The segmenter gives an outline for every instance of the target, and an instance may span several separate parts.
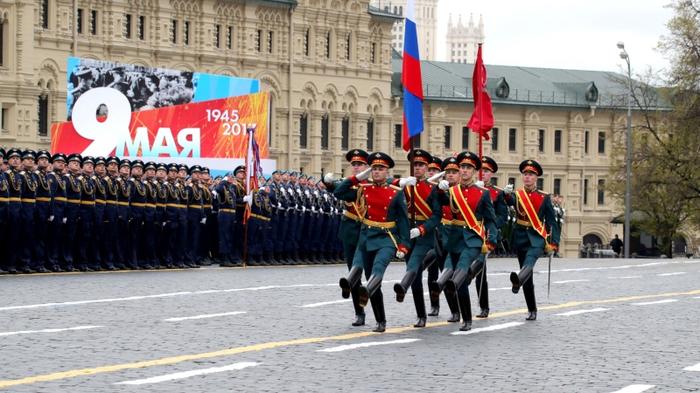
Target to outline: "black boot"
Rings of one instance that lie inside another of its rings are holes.
[[[446,282],[444,289],[446,295],[454,295],[461,286],[466,280],[469,274],[468,270],[461,269],[457,269],[451,279]]]
[[[386,327],[386,319],[383,300],[383,295],[381,290],[376,290],[371,297],[371,303],[373,311],[377,324],[373,332],[381,333],[385,331]],[[370,277],[371,282],[374,277]]]
[[[479,314],[475,317],[480,318],[487,318],[489,313],[489,309],[487,308],[482,308],[480,314]]]
[[[469,269],[469,274],[467,278],[467,285],[469,285],[474,278],[481,272],[484,266],[484,261],[480,259],[478,259],[472,263]]]
[[[362,314],[356,314],[356,319],[352,324],[352,326],[361,326],[365,325],[365,315],[364,313]]]
[[[341,293],[342,297],[346,299],[350,297],[351,290],[359,283],[361,276],[362,272],[362,268],[358,266],[353,266],[350,271],[347,277],[341,278],[339,282],[342,291]]]
[[[366,287],[360,285],[358,292],[358,302],[361,307],[365,307],[368,301],[372,296],[381,286],[382,278],[372,275],[368,280]]]
[[[527,321],[535,321],[537,317],[537,311],[529,311],[528,315],[526,318]]]
[[[445,283],[450,279],[451,279],[454,272],[452,269],[445,268],[440,276],[437,281],[431,282],[429,284],[429,289],[431,301],[437,301],[439,298],[440,293],[441,293],[445,286]]]
[[[414,301],[414,305],[417,313],[418,320],[414,326],[416,328],[421,328],[426,326],[427,317],[426,314],[426,310],[424,300],[423,289],[422,285],[414,285],[412,288],[412,292]]]
[[[422,267],[424,271],[427,271],[430,266],[437,261],[438,257],[437,253],[434,249],[430,249],[425,255],[422,261]]]
[[[397,302],[401,303],[404,299],[407,291],[413,282],[418,272],[412,271],[407,271],[403,277],[401,282],[394,285],[394,290],[396,294],[396,298]]]
[[[460,331],[466,331],[471,330],[472,318],[470,300],[469,295],[465,296],[460,296],[458,300],[459,302],[459,308],[462,315],[463,325],[460,327]]]
[[[525,266],[517,273],[511,272],[510,276],[510,280],[512,284],[512,293],[517,294],[520,288],[531,275],[533,269],[529,266]]]
[[[439,306],[435,306],[433,305],[432,304],[430,313],[426,314],[429,316],[438,316],[439,314]]]
[[[451,313],[451,317],[446,321],[448,322],[455,323],[460,321],[460,314],[459,307],[457,303],[457,298],[454,296],[446,296],[446,300]]]

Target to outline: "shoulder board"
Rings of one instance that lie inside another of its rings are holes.
[[[402,188],[398,186],[391,184],[390,183],[389,187],[395,190],[400,191],[402,190]]]
[[[128,181],[135,182],[135,179],[132,177],[128,179]]]
[[[94,175],[90,178],[93,180],[97,180],[98,179],[97,176]]]
[[[40,174],[40,171],[39,170],[35,170],[34,173],[38,175]]]
[[[105,176],[103,179],[103,180],[108,181],[110,180],[109,176]]]
[[[78,180],[82,180],[83,178],[83,176],[81,175],[77,177]]]
[[[20,175],[24,175],[25,173],[25,171],[23,171],[19,172]]]
[[[358,183],[356,187],[364,187],[372,185],[369,183]]]
[[[537,192],[546,196],[547,195],[548,195],[550,194],[542,190],[540,190],[538,188]]]
[[[489,191],[488,188],[479,186],[477,186],[475,187],[482,191]]]
[[[498,191],[503,191],[503,189],[496,186],[491,186],[492,188]]]

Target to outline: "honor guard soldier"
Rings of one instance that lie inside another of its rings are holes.
[[[335,194],[338,198],[350,202],[357,201],[360,192],[359,201],[366,211],[363,219],[358,244],[351,269],[347,277],[339,279],[343,297],[347,298],[354,286],[358,284],[363,270],[368,281],[366,287],[360,286],[358,291],[359,303],[364,307],[370,298],[377,325],[374,332],[385,332],[386,322],[381,284],[384,273],[390,261],[395,256],[402,260],[409,251],[409,226],[404,194],[402,190],[388,181],[388,170],[394,167],[394,160],[385,153],[377,152],[369,156],[369,168],[344,180],[338,185]],[[371,171],[371,183],[361,183],[370,177]],[[352,189],[355,185],[359,189]]]
[[[47,179],[50,189],[51,198],[48,228],[47,245],[47,254],[48,266],[52,271],[57,272],[63,271],[60,266],[62,255],[61,250],[64,225],[65,209],[67,201],[66,196],[66,188],[67,184],[63,176],[65,171],[66,157],[63,153],[56,153],[51,158],[52,170],[47,173]]]
[[[449,205],[452,210],[454,226],[447,247],[449,254],[448,264],[438,282],[444,282],[446,295],[451,297],[456,293],[463,322],[460,331],[467,331],[471,329],[472,321],[471,308],[468,287],[469,268],[480,256],[494,249],[497,236],[493,206],[488,190],[474,185],[474,177],[476,172],[481,166],[481,160],[476,154],[469,152],[462,152],[457,157],[460,167],[460,184],[451,186],[447,180],[441,180],[439,184],[442,200],[441,205]]]
[[[68,167],[68,171],[63,177],[66,184],[66,202],[64,216],[63,220],[64,224],[64,238],[62,242],[63,252],[63,263],[62,270],[69,272],[79,271],[74,266],[74,254],[77,254],[76,241],[75,243],[81,209],[82,185],[80,180],[82,157],[78,154],[72,154],[67,157]]]
[[[187,165],[181,164],[178,167],[178,174],[176,186],[179,194],[179,198],[182,208],[178,212],[178,242],[175,255],[177,266],[180,268],[188,268],[189,266],[186,261],[187,246],[189,237],[188,230],[188,200],[187,179],[190,169]]]
[[[19,262],[22,250],[19,244],[22,221],[22,205],[21,201],[22,193],[22,178],[20,175],[22,151],[12,148],[7,150],[6,155],[8,163],[8,168],[4,174],[8,184],[8,193],[9,197],[7,209],[6,233],[7,257],[6,270],[11,274],[18,274],[17,265]]]
[[[33,253],[36,270],[40,272],[48,272],[47,267],[52,267],[48,259],[48,234],[49,220],[51,213],[51,208],[52,198],[51,187],[48,178],[49,163],[51,156],[49,152],[45,150],[38,150],[36,157],[36,162],[37,168],[33,174],[34,179],[37,185],[36,192],[36,201],[35,224],[34,230],[35,236],[34,248]]]
[[[244,202],[250,204],[250,214],[247,223],[248,226],[247,231],[247,263],[253,266],[262,264],[263,243],[267,227],[270,221],[271,209],[270,202],[264,187],[261,188],[244,197]]]
[[[113,270],[111,267],[118,269],[126,269],[126,266],[117,258],[120,254],[119,249],[119,227],[118,212],[119,208],[118,203],[119,183],[118,183],[120,160],[116,157],[109,157],[106,161],[106,173],[101,179],[105,188],[105,194],[106,202],[102,227],[103,249],[103,260],[108,270]]]
[[[180,246],[181,239],[179,239],[180,211],[186,209],[180,198],[178,183],[178,166],[175,164],[169,164],[167,168],[167,179],[163,185],[167,195],[167,200],[165,212],[163,231],[163,243],[165,247],[164,263],[167,268],[180,267],[184,267],[184,264],[181,265],[181,255],[177,251]]]
[[[158,247],[155,247],[156,243],[156,221],[158,190],[158,183],[155,178],[156,168],[156,162],[146,162],[144,168],[143,182],[146,189],[146,203],[144,211],[143,241],[141,249],[141,254],[144,264],[158,269],[159,263],[156,253]]]
[[[232,253],[233,259],[232,264],[238,264],[242,263],[243,239],[245,235],[243,219],[244,221],[245,205],[243,199],[246,195],[246,187],[245,183],[246,173],[246,166],[241,165],[234,168],[234,176],[232,188],[233,194],[236,204],[236,219],[234,225],[233,244]]]
[[[168,171],[168,166],[163,163],[158,163],[156,167],[156,177],[153,183],[156,189],[157,196],[156,203],[156,213],[154,227],[156,244],[160,245],[156,256],[157,258],[157,267],[161,269],[165,268],[167,264],[167,246],[168,248],[167,237],[165,234],[166,218],[166,212],[168,200],[168,190],[166,186]]]
[[[511,272],[510,277],[513,293],[517,293],[522,286],[528,310],[527,320],[532,321],[537,319],[537,309],[532,274],[536,262],[543,251],[547,254],[555,253],[558,249],[560,235],[550,195],[537,189],[537,179],[543,172],[541,165],[535,160],[525,160],[520,164],[519,169],[522,175],[524,187],[514,192],[509,201],[515,207],[517,216],[512,235],[513,239],[512,244],[517,255],[520,268],[519,273]]]
[[[152,269],[153,267],[146,261],[140,257],[140,251],[144,245],[145,235],[145,230],[144,226],[146,211],[146,205],[148,200],[146,184],[144,183],[142,177],[145,164],[140,160],[134,160],[131,165],[131,176],[129,179],[130,197],[129,201],[130,217],[129,227],[130,241],[130,252],[129,257],[130,263],[133,269]]]
[[[423,294],[422,275],[423,270],[422,263],[427,252],[434,247],[434,231],[441,219],[441,207],[437,199],[437,194],[433,192],[434,187],[426,179],[428,166],[432,161],[432,156],[427,151],[420,149],[411,150],[407,158],[413,165],[414,177],[408,178],[404,191],[406,197],[409,219],[416,225],[410,230],[411,246],[411,251],[408,257],[406,272],[400,283],[393,285],[397,301],[402,302],[409,287],[411,287],[413,298],[418,320],[414,327],[425,327],[427,318]]]
[[[78,178],[81,184],[82,191],[78,230],[78,269],[82,271],[92,271],[99,270],[99,266],[97,262],[97,247],[94,237],[94,226],[96,219],[96,189],[94,179],[94,158],[87,156],[82,159],[82,174]]]
[[[351,270],[360,234],[362,220],[365,214],[365,208],[363,199],[361,193],[357,192],[359,185],[351,185],[351,190],[355,190],[356,198],[350,201],[343,201],[344,205],[343,214],[338,232],[338,239],[342,241],[344,259],[346,263],[348,270]],[[347,152],[345,157],[351,166],[351,171],[353,176],[357,175],[367,170],[369,153],[361,149],[355,149]],[[349,293],[344,294],[351,295],[356,317],[356,319],[351,326],[361,326],[365,324],[365,316],[364,307],[360,306],[358,293],[359,285],[353,285]],[[334,181],[332,172],[324,175],[324,181],[328,186],[331,191],[335,191],[340,183],[340,181]],[[365,179],[362,183],[367,183]]]
[[[195,165],[190,168],[190,178],[186,184],[187,202],[187,240],[185,254],[185,263],[187,267],[194,268],[198,267],[197,263],[201,230],[201,226],[206,220],[203,214],[203,194],[199,182],[201,171],[200,165]]]
[[[8,245],[6,235],[8,226],[7,223],[7,216],[10,196],[9,191],[9,185],[6,173],[7,168],[5,155],[7,154],[4,149],[0,148],[0,274],[7,274],[6,266]]]
[[[116,270],[112,263],[106,261],[105,234],[105,213],[107,202],[107,193],[105,177],[107,173],[106,166],[107,162],[104,157],[95,157],[94,175],[92,177],[95,188],[95,216],[93,240],[96,244],[96,254],[98,257],[95,262],[99,269]]]
[[[232,251],[234,232],[234,225],[236,217],[236,204],[232,188],[233,175],[229,174],[222,179],[217,186],[213,194],[218,203],[218,224],[219,255],[221,259],[220,267],[233,267],[237,266],[237,262],[233,260],[233,255]]]
[[[427,282],[430,283],[437,280],[440,272],[444,269],[444,258],[440,258],[439,263],[431,263],[427,266],[428,274]],[[443,161],[439,158],[433,155],[427,170],[427,177],[432,178],[442,172],[442,167]],[[445,210],[447,210],[450,224],[451,226],[451,212],[448,207],[441,207],[441,220],[436,229],[435,242],[441,241],[444,237],[441,235],[443,231],[445,218]],[[430,296],[431,309],[427,316],[439,316],[439,297],[434,299]],[[436,244],[433,244],[433,253],[435,249]],[[424,259],[429,258],[427,253]],[[437,185],[436,181],[433,185]],[[425,264],[422,268],[426,268]]]
[[[131,170],[131,161],[127,159],[122,159],[119,163],[119,175],[116,179],[118,195],[118,240],[116,249],[118,253],[115,260],[120,264],[132,269],[137,269],[139,266],[134,266],[131,259],[130,244],[130,230],[129,226],[130,218],[130,208],[131,186],[129,181]]]
[[[508,207],[505,198],[505,194],[503,190],[495,186],[491,181],[493,174],[498,171],[498,166],[493,158],[486,156],[482,156],[482,167],[483,187],[489,191],[494,208],[496,218],[495,222],[500,238],[501,229],[508,220]],[[470,268],[470,275],[468,281],[475,277],[476,289],[480,306],[480,313],[476,318],[487,318],[489,313],[489,302],[486,260],[487,255],[482,254],[479,258]]]
[[[200,243],[198,257],[198,264],[203,265],[211,265],[213,257],[217,247],[212,248],[212,243],[218,245],[216,239],[218,235],[216,229],[217,219],[213,212],[214,208],[214,204],[212,195],[210,170],[206,167],[202,167],[200,177],[200,187],[202,194],[202,202],[204,221],[200,226]]]
[[[34,245],[35,216],[36,206],[36,195],[37,183],[33,175],[36,153],[32,150],[25,150],[22,154],[22,170],[18,173],[21,180],[21,221],[20,230],[21,236],[19,245],[22,250],[20,260],[20,270],[25,273],[33,273],[39,268],[34,265],[34,259],[33,255]]]

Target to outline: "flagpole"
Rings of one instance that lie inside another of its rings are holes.
[[[409,142],[410,140],[410,151],[409,155],[410,159],[409,161],[410,169],[410,176],[414,178],[414,162],[415,158],[414,147],[414,137],[410,137]],[[416,216],[415,209],[415,200],[417,189],[417,187],[414,187],[413,192],[411,196],[411,228],[415,227],[415,214]],[[410,185],[406,186],[410,188]]]
[[[483,133],[481,129],[479,129],[479,156],[480,160],[483,160]],[[476,109],[479,113],[478,115],[481,120],[482,116],[481,105],[478,105]],[[479,172],[479,180],[483,180],[483,171],[480,167]],[[480,52],[482,44],[482,43],[478,43],[478,49]],[[476,100],[476,97],[474,97],[474,100]]]

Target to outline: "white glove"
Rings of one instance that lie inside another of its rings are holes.
[[[427,179],[427,181],[431,183],[435,183],[440,177],[444,176],[445,172],[443,171],[441,172],[440,172]]]
[[[371,171],[371,167],[369,167],[355,176],[357,180],[362,181],[368,179],[370,175]]]
[[[417,184],[417,180],[415,177],[411,176],[408,177],[399,179],[399,185],[402,189],[403,188],[408,185],[414,186]]]
[[[449,182],[446,180],[441,180],[438,185],[439,189],[444,191],[449,189]]]
[[[315,206],[313,206],[312,205],[311,210],[314,214],[316,211],[316,210]]]
[[[300,188],[297,188],[296,190],[298,195],[301,196],[302,194],[302,192]]]
[[[281,209],[282,207],[281,203],[279,201],[277,204],[278,209]]]
[[[397,251],[395,255],[396,255],[397,258],[402,259],[406,256],[405,255],[402,251]]]
[[[416,238],[420,236],[420,230],[417,228],[412,228],[410,231],[410,239],[412,239]]]
[[[300,207],[302,208],[302,212],[305,213],[307,209],[306,208],[305,206]]]
[[[202,224],[206,224],[207,219],[205,218],[207,217],[203,218],[202,219],[200,222]]]
[[[167,224],[167,222],[163,222],[162,225],[162,227],[165,227]]]
[[[225,182],[228,182],[229,181],[229,177],[228,176],[224,176],[222,180]]]
[[[215,190],[213,190],[212,193],[213,197],[216,198],[218,197],[218,192]]]
[[[326,183],[330,184],[334,182],[335,181],[334,174],[332,173],[326,173],[324,176],[323,181]]]
[[[65,216],[62,220],[62,223],[65,224],[67,223],[67,219]]]
[[[510,194],[512,193],[514,188],[513,184],[508,184],[504,189],[504,193],[506,194]]]
[[[484,182],[481,180],[479,180],[475,182],[475,185],[479,187],[484,187]]]
[[[305,190],[304,193],[307,197],[310,197],[310,193],[309,190]]]
[[[54,215],[51,215],[48,219],[49,222],[53,222],[54,220]]]
[[[319,195],[320,195],[318,190],[314,190],[314,196],[319,197]]]
[[[246,203],[251,204],[252,200],[252,195],[249,194],[249,195],[244,196],[243,199],[244,203]]]
[[[327,194],[323,194],[325,200],[328,201],[329,197],[330,196],[326,193]]]

